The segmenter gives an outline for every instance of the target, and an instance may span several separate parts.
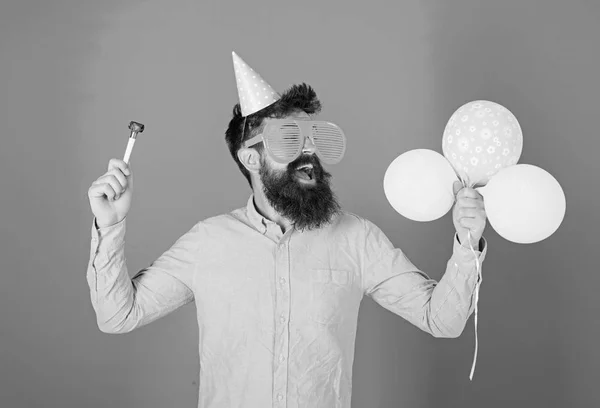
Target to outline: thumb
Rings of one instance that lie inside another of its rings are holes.
[[[463,187],[462,183],[459,181],[455,181],[453,184],[453,193],[456,197],[457,194]]]

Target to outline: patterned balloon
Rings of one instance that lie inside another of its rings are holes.
[[[470,102],[460,107],[452,116],[448,122],[444,131],[442,149],[444,155],[451,164],[460,178],[470,187],[477,185],[485,185],[493,175],[502,169],[516,164],[521,156],[523,143],[522,130],[516,118],[508,109],[494,102],[482,100]]]

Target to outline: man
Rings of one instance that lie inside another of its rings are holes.
[[[95,218],[92,230],[92,246],[87,278],[99,328],[106,333],[127,333],[170,313],[191,301],[196,301],[200,344],[199,407],[254,407],[351,408],[352,364],[359,306],[364,295],[370,296],[380,305],[436,337],[459,337],[475,306],[474,293],[478,280],[475,252],[482,263],[487,247],[482,235],[486,223],[483,199],[474,189],[461,189],[452,215],[457,233],[445,274],[439,282],[429,279],[372,222],[342,210],[329,185],[331,175],[322,167],[321,158],[329,160],[342,150],[327,152],[328,145],[340,147],[344,139],[320,139],[307,126],[292,139],[297,142],[299,133],[303,144],[285,158],[285,130],[307,123],[326,126],[335,135],[336,125],[311,122],[310,118],[322,108],[313,89],[305,84],[294,86],[279,96],[256,74],[264,92],[250,104],[250,93],[242,94],[226,133],[227,146],[253,191],[245,207],[198,222],[153,264],[129,278],[124,255],[125,218],[131,204],[133,177],[131,170],[121,159],[111,159],[108,171],[91,185],[88,194]],[[257,89],[240,80],[241,59],[237,62],[238,88]]]

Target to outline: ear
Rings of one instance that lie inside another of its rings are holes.
[[[252,173],[257,173],[260,169],[261,165],[260,160],[260,153],[252,148],[240,148],[237,153],[238,158],[248,171]]]

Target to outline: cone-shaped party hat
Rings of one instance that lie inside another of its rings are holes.
[[[268,106],[277,101],[280,97],[266,81],[247,64],[234,52],[232,52],[233,61],[237,85],[239,100],[241,106],[242,116],[246,117]]]

